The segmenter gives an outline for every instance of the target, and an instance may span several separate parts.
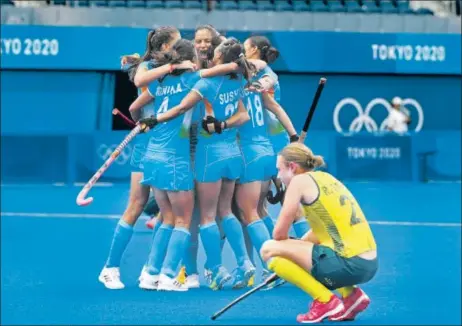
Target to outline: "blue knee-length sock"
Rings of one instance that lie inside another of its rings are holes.
[[[198,274],[197,265],[197,260],[198,244],[197,240],[198,239],[194,240],[191,234],[191,238],[188,245],[186,247],[185,253],[183,259],[183,263],[185,267],[186,274],[189,275]]]
[[[173,225],[162,224],[156,233],[153,239],[151,248],[148,260],[148,270],[149,274],[154,275],[158,275],[162,266],[167,250],[168,246],[171,236],[173,228]]]
[[[305,221],[307,220],[303,218],[297,221],[293,224],[293,228],[298,239],[299,238],[300,238],[309,231],[309,226],[307,221]]]
[[[154,241],[155,236],[160,227],[161,227],[162,223],[161,221],[156,221],[156,225],[155,223],[152,233],[152,237],[150,242],[149,243],[149,252],[151,252],[153,243]],[[147,260],[146,258],[145,266],[148,267],[150,262],[149,261],[149,254]]]
[[[200,234],[202,242],[207,258],[207,268],[212,270],[221,265],[222,261],[221,258],[220,237],[220,233],[217,224],[214,222],[207,224],[200,227]]]
[[[115,230],[108,258],[106,263],[106,267],[119,267],[120,265],[122,256],[128,244],[132,237],[133,233],[133,226],[127,223],[121,219],[118,223]]]
[[[260,251],[262,247],[264,242],[271,239],[270,235],[267,228],[264,223],[261,219],[259,219],[249,224],[247,227],[248,232],[253,244],[261,260],[261,256]],[[262,259],[262,264],[266,269],[266,265]]]
[[[222,226],[225,234],[232,249],[235,255],[238,266],[242,266],[244,264],[245,260],[249,260],[245,244],[244,236],[242,228],[240,223],[234,215],[231,214],[223,218],[222,222]]]
[[[187,246],[190,242],[191,235],[188,229],[181,227],[175,227],[172,232],[172,234],[168,246],[167,251],[162,267],[161,273],[173,278],[176,276],[177,270],[180,263],[185,254]]]
[[[271,238],[272,238],[274,227],[274,222],[270,216],[266,216],[262,218],[262,220],[267,228]]]
[[[185,267],[186,274],[189,275],[198,274],[197,264],[197,260],[199,243],[199,228],[198,217],[193,215],[193,218],[190,225],[190,233],[191,235],[189,243],[186,248],[185,254],[183,258],[183,264]]]

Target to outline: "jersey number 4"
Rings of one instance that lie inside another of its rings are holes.
[[[352,226],[358,224],[362,222],[360,218],[356,216],[356,210],[353,202],[348,196],[344,195],[343,195],[339,197],[340,203],[340,205],[343,206],[347,204],[347,201],[350,205],[352,210],[350,221],[350,225]]]

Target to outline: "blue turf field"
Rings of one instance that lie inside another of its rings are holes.
[[[1,197],[2,211],[1,234],[1,324],[222,324],[295,324],[295,314],[305,311],[308,303],[307,296],[296,288],[287,285],[271,291],[257,293],[226,313],[217,321],[210,321],[210,315],[228,303],[243,291],[212,292],[205,288],[181,293],[148,292],[138,289],[136,281],[148,251],[150,233],[144,226],[144,219],[138,223],[133,239],[124,257],[121,270],[126,289],[121,291],[108,291],[96,280],[104,263],[118,215],[124,210],[128,192],[127,186],[97,187],[91,193],[96,199],[90,207],[80,208],[75,205],[75,198],[81,187],[35,186],[2,186]],[[461,194],[460,183],[435,184],[385,183],[357,183],[348,185],[359,201],[372,225],[379,248],[380,266],[375,279],[363,287],[372,299],[371,307],[353,324],[373,325],[434,324],[461,324]],[[233,268],[232,259],[228,259],[227,266]],[[226,245],[225,255],[232,257]],[[202,249],[199,257],[203,261]]]

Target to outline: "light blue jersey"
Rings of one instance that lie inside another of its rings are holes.
[[[265,109],[266,115],[265,117],[267,122],[269,137],[276,155],[290,142],[287,132],[281,123],[273,113]],[[280,103],[281,97],[281,93],[279,81],[277,81],[274,87],[269,91],[269,95],[273,96],[276,102]],[[273,75],[271,76],[278,76],[270,69],[272,68],[266,67]]]
[[[130,164],[132,168],[132,172],[143,172],[143,158],[145,154],[146,150],[147,142],[149,138],[146,134],[138,134],[133,141],[133,149]],[[154,114],[154,102],[152,102],[141,108],[141,118],[145,118],[150,116]],[[137,71],[144,70],[146,71],[151,69],[154,67],[152,62],[144,61],[138,67]],[[143,92],[147,90],[147,86],[142,88],[138,88],[138,96],[140,96]]]
[[[161,190],[172,191],[185,191],[193,189],[193,179],[190,155],[190,129],[193,113],[193,109],[167,122],[160,123],[147,134],[149,139],[144,160],[145,167],[143,184],[147,184]],[[180,104],[184,97],[188,94],[192,87],[200,77],[197,72],[186,72],[179,76],[167,75],[161,82],[157,81],[150,84],[148,90],[155,99],[155,114],[158,115],[166,112],[176,106]]]
[[[238,183],[247,183],[257,181],[267,181],[276,173],[276,157],[271,142],[269,138],[266,114],[261,94],[254,92],[245,91],[244,102],[250,117],[250,121],[239,127],[239,135],[240,145],[244,162],[243,169]],[[257,80],[266,75],[273,74],[271,70],[267,67],[259,72],[255,78]]]
[[[239,177],[241,170],[242,159],[236,139],[237,132],[235,128],[226,129],[220,134],[209,134],[199,125],[198,141],[195,166],[196,178],[198,182],[216,182],[222,179],[226,179],[235,180]],[[243,83],[241,79],[230,79],[229,76],[218,76],[210,78],[203,78],[192,88],[202,97],[204,106],[204,115],[210,115],[221,121],[223,121],[235,114],[238,110],[238,104],[243,95],[242,90]]]

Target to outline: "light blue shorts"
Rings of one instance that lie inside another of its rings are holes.
[[[242,157],[237,142],[233,142],[220,142],[209,144],[198,144],[196,149],[195,158],[195,176],[197,181],[203,183],[216,182],[222,179],[237,180],[241,174],[242,162]]]
[[[148,134],[138,134],[132,142],[132,146],[133,148],[130,163],[131,168],[131,172],[143,172],[144,167],[143,166],[143,159],[146,152],[147,145],[149,138]]]
[[[269,139],[273,147],[274,152],[276,156],[282,151],[282,149],[290,143],[290,139],[287,133],[283,132],[278,134],[269,136]]]
[[[277,174],[276,163],[276,156],[270,142],[266,144],[242,144],[241,149],[243,157],[243,168],[238,182],[241,184],[259,181],[267,181]]]
[[[141,184],[150,186],[161,190],[170,191],[189,191],[194,189],[194,178],[191,167],[191,162],[189,154],[184,156],[179,156],[174,151],[162,150],[145,156],[144,163],[144,178],[141,182]]]

